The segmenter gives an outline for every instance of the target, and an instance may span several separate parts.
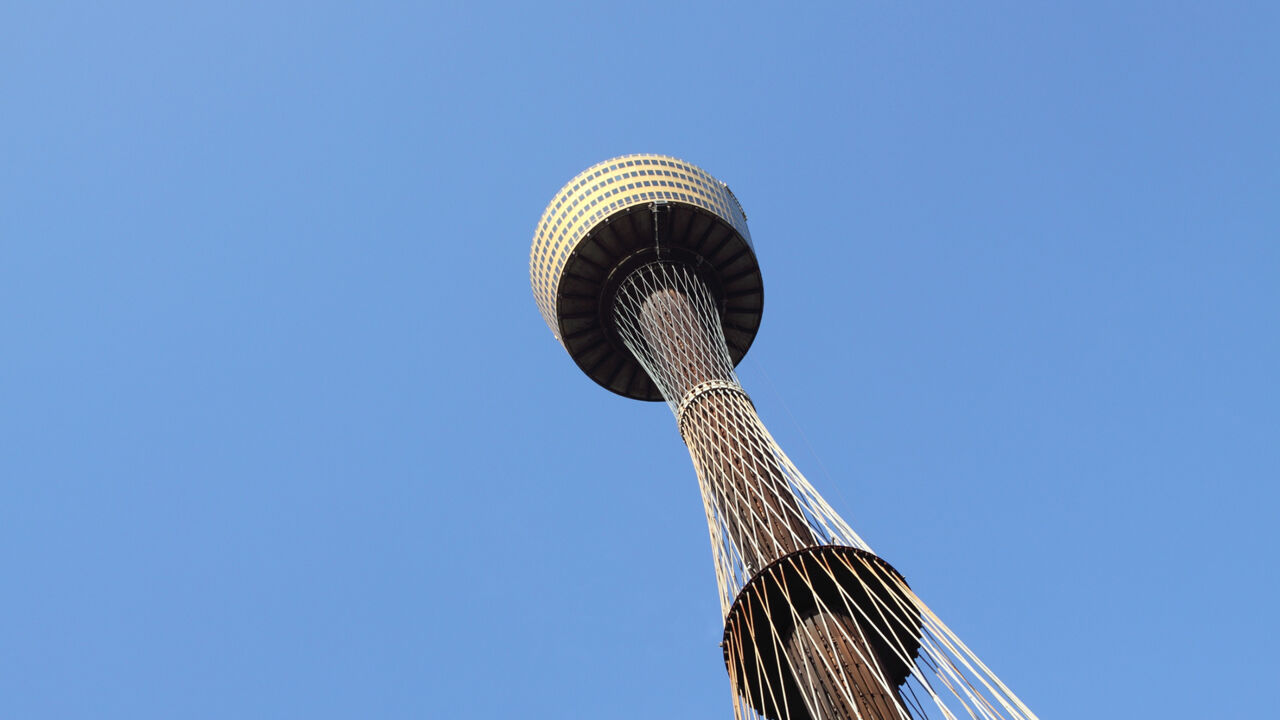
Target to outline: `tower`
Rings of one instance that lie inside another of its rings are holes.
[[[732,691],[735,717],[801,720],[940,718],[1036,718],[920,600],[897,571],[882,559],[837,515],[786,456],[760,420],[734,369],[751,345],[762,318],[763,286],[745,215],[730,188],[692,164],[662,155],[626,155],[595,165],[574,178],[553,197],[535,231],[530,266],[535,301],[556,338],[589,378],[617,394],[643,400],[666,400],[694,463],[706,514],[725,630],[721,645]]]

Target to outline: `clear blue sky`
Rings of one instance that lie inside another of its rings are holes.
[[[967,7],[894,3],[467,5],[460,3],[29,3],[0,8],[0,718],[730,718],[710,551],[693,473],[667,408],[613,397],[583,377],[543,325],[527,287],[531,232],[552,192],[586,165],[623,152],[660,152],[692,160],[731,184],[750,217],[767,292],[763,328],[740,373],[775,435],[833,504],[1041,717],[1270,717],[1274,712],[1280,441],[1280,86],[1280,12],[1276,3],[1099,3],[1054,10],[1013,2]]]

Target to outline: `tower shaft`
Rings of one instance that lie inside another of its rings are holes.
[[[699,317],[697,301],[686,294],[695,288],[653,287],[639,303],[637,318],[640,334],[662,379],[656,380],[661,390],[680,402],[680,429],[698,472],[714,479],[717,506],[727,521],[729,536],[739,549],[749,571],[758,570],[784,554],[815,544],[813,533],[800,510],[755,415],[755,411],[729,365],[726,352],[717,350],[717,340]],[[672,281],[681,273],[675,268],[655,270],[640,269],[645,278],[671,273]]]
[[[764,427],[734,373],[720,329],[720,321],[711,292],[689,267],[657,262],[637,269],[624,281],[614,308],[620,335],[676,411],[680,429],[702,484],[708,515],[717,515],[749,576],[789,554],[822,544],[805,515],[787,477],[782,454]],[[794,682],[800,689],[805,707],[785,709],[790,718],[889,720],[906,716],[894,687],[884,681],[886,664],[866,637],[864,629],[850,613],[812,601],[804,613],[788,607],[790,632],[780,639],[783,648],[765,683],[780,688]]]

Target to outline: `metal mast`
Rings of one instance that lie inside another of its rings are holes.
[[[530,265],[535,298],[553,333],[587,375],[610,390],[634,398],[668,402],[694,463],[706,512],[725,627],[722,645],[737,717],[789,720],[1035,717],[914,594],[898,572],[875,554],[817,493],[769,434],[733,370],[759,329],[764,290],[742,207],[728,187],[697,167],[664,155],[635,155],[616,158],[587,169],[555,195],[535,233]]]

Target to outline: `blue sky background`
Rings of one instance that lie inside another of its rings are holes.
[[[541,323],[527,284],[528,243],[545,202],[579,169],[616,154],[657,151],[691,160],[731,184],[750,217],[768,295],[762,330],[740,373],[776,437],[833,504],[1041,717],[1269,717],[1274,711],[1278,531],[1280,238],[1280,11],[1275,3],[1094,3],[1055,9],[1011,2],[969,7],[894,3],[784,4],[139,3],[42,3],[0,8],[0,718],[731,717],[709,545],[692,469],[666,406],[616,398],[584,378]]]

